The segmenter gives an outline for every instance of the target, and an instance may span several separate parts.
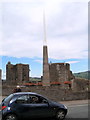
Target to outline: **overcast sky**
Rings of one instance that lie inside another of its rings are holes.
[[[6,63],[11,60],[12,57],[13,59],[13,64],[16,64],[16,62],[22,62],[23,64],[23,60],[24,58],[24,63],[31,64],[29,65],[33,67],[32,76],[40,76],[42,73],[42,66],[41,68],[42,59],[44,34],[43,21],[43,10],[45,11],[46,25],[46,35],[48,48],[49,56],[49,60],[53,62],[62,62],[62,61],[66,62],[71,63],[72,71],[74,72],[83,71],[88,69],[87,61],[88,57],[88,1],[86,0],[79,1],[73,0],[68,2],[59,0],[30,0],[22,1],[13,0],[13,2],[12,2],[4,0],[0,3],[0,14],[1,12],[0,21],[0,28],[1,26],[0,33],[0,55],[3,59],[2,60],[2,68],[4,69]],[[39,70],[38,69],[35,74],[34,70],[35,72],[36,68],[34,67],[38,65],[36,64],[40,65]],[[31,62],[27,63],[27,58],[29,62],[30,61],[34,61],[35,62],[35,66]],[[17,59],[19,61],[14,61]],[[78,65],[78,68],[75,67]]]

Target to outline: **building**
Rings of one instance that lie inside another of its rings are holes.
[[[52,83],[56,83],[54,82],[62,84],[64,86],[65,83],[70,83],[71,80],[75,78],[74,77],[71,71],[70,70],[70,64],[68,63],[50,63],[49,67],[50,75],[50,82]]]
[[[8,63],[6,66],[6,83],[9,84],[7,83],[11,84],[9,83],[14,84],[16,84],[23,83],[27,81],[29,81],[29,65],[27,64],[20,64],[22,63],[14,65],[9,62]]]

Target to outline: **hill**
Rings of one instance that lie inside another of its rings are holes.
[[[85,72],[73,73],[75,77],[81,78],[90,79],[90,71],[85,71]]]

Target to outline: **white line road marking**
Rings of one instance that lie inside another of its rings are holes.
[[[88,104],[83,104],[85,105],[80,104],[82,105],[70,105],[66,107],[79,107],[82,106],[80,107],[87,106],[88,108]]]

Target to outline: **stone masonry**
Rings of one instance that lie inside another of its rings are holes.
[[[45,97],[55,101],[62,101],[65,100],[63,101],[68,100],[81,100],[88,99],[88,95],[90,92],[89,93],[86,91],[74,91],[70,90],[66,89],[68,90],[64,89],[61,89],[60,86],[56,85],[58,86],[48,86],[50,87],[46,86],[39,86],[35,87],[37,86],[23,87],[21,88],[23,92],[34,92],[42,95],[45,96]],[[3,86],[2,91],[2,95],[5,96],[6,96],[12,93],[12,91],[15,86],[9,86],[5,85],[7,86]],[[8,92],[7,90],[8,88]]]
[[[64,82],[68,81],[72,81],[70,80],[74,79],[74,77],[71,71],[70,70],[70,64],[66,63],[52,63],[49,65],[50,75],[50,82],[61,82],[59,83],[63,84],[63,85],[65,88],[64,83]]]
[[[22,83],[28,81],[29,81],[29,65],[27,64],[18,64],[14,65],[9,62],[8,63],[6,66],[6,83],[9,84],[17,84]]]
[[[50,86],[50,79],[49,74],[49,70],[48,57],[48,51],[47,46],[43,46],[43,81],[42,79],[43,86]]]

